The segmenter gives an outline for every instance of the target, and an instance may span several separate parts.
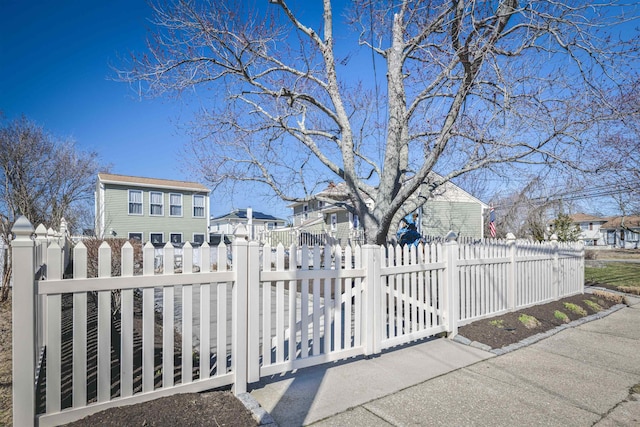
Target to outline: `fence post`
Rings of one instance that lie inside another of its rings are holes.
[[[561,294],[560,289],[560,273],[559,262],[558,237],[555,233],[551,237],[553,256],[552,278],[553,284],[553,290],[552,288],[553,295],[553,299],[557,300]]]
[[[260,380],[260,349],[259,342],[260,338],[259,334],[260,330],[260,264],[259,244],[256,242],[249,242],[248,249],[248,254],[249,258],[248,265],[248,296],[248,330],[247,337],[248,341],[247,346],[247,382],[252,383]]]
[[[25,216],[20,216],[16,221],[12,230],[16,237],[11,241],[12,253],[13,285],[12,303],[13,333],[12,337],[13,403],[13,425],[20,426],[35,425],[35,362],[37,349],[35,331],[36,323],[35,314],[35,303],[36,299],[34,251],[35,243],[31,237],[34,232],[34,228]]]
[[[507,307],[508,311],[513,311],[516,307],[516,295],[517,291],[516,280],[516,245],[515,247],[516,239],[514,233],[509,233],[506,235],[510,261],[508,266],[507,279],[508,305]]]
[[[459,248],[456,240],[457,236],[454,234],[448,237],[444,247],[444,255],[446,266],[445,275],[444,298],[444,302],[443,306],[445,310],[444,315],[444,319],[449,338],[454,338],[458,332],[459,310],[459,274],[457,266],[458,252]]]
[[[365,356],[370,356],[381,352],[381,322],[386,313],[381,313],[381,288],[380,265],[376,256],[381,252],[379,246],[375,245],[362,245],[362,253],[363,265],[365,272],[364,302],[363,306],[364,318],[365,347],[364,352]]]
[[[247,362],[248,358],[247,353],[247,335],[248,320],[247,316],[248,312],[247,304],[248,288],[248,234],[244,225],[240,224],[236,229],[234,233],[233,250],[233,259],[232,263],[236,281],[235,285],[232,292],[233,297],[232,322],[232,370],[235,376],[233,388],[233,393],[237,395],[247,392]]]

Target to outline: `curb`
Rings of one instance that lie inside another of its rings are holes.
[[[608,309],[576,320],[541,333],[536,334],[521,341],[498,349],[493,349],[488,345],[470,340],[460,335],[456,336],[453,340],[459,343],[481,349],[495,354],[499,356],[522,348],[530,345],[547,338],[569,328],[573,328],[589,322],[603,318],[623,308],[628,306],[624,304],[617,304]]]
[[[274,427],[279,427],[275,421],[269,413],[262,408],[257,400],[252,396],[248,393],[242,393],[236,396],[245,407],[251,412],[253,417],[257,422],[259,426]]]

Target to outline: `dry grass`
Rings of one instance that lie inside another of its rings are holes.
[[[0,304],[0,425],[12,425],[12,323],[11,300],[11,295],[8,300]]]

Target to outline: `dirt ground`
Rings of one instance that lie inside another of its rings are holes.
[[[486,344],[495,350],[523,340],[529,337],[555,328],[561,325],[609,308],[614,305],[623,302],[621,298],[611,293],[605,292],[599,292],[593,295],[587,293],[564,298],[560,300],[519,310],[499,316],[477,321],[459,328],[459,335],[471,340]]]
[[[12,424],[12,330],[11,298],[7,301],[0,304],[0,425],[5,426]]]
[[[201,393],[193,393],[171,396],[144,403],[106,410],[92,415],[66,426],[123,426],[224,426],[241,427],[258,425],[249,412],[229,391],[213,391]],[[558,301],[475,322],[460,328],[459,334],[471,340],[480,342],[494,348],[500,348],[553,328],[561,324],[608,308],[623,301],[610,293],[596,295],[586,294],[562,299]],[[0,425],[11,425],[12,418],[11,407],[11,304],[0,304]],[[567,318],[562,317],[556,312],[563,312]],[[520,321],[522,314],[529,316]],[[574,304],[568,307],[565,303]],[[582,307],[581,311],[574,307]]]

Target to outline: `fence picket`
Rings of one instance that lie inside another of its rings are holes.
[[[174,286],[164,286],[162,289],[163,292],[162,303],[163,312],[162,321],[163,338],[162,343],[162,388],[171,388],[174,384],[174,342],[175,290]],[[168,242],[163,249],[163,275],[173,275],[175,267],[175,251],[173,245]]]
[[[121,292],[121,306],[120,310],[121,322],[121,352],[120,356],[121,364],[121,370],[120,395],[123,397],[128,397],[133,395],[133,355],[134,351],[133,346],[133,330],[134,300],[133,289],[123,289]],[[134,274],[134,249],[130,242],[125,242],[121,250],[121,258],[122,262],[121,269],[121,275],[124,277],[132,277]]]
[[[72,384],[73,396],[72,407],[86,406],[87,402],[87,395],[86,391],[87,379],[87,292],[73,292],[73,375]],[[73,265],[73,278],[86,278],[87,274],[87,250],[85,245],[80,241],[75,247],[73,253],[74,264]]]
[[[193,289],[192,285],[182,285],[182,355],[181,378],[181,383],[184,384],[191,383],[193,379],[193,344],[192,339],[193,335]],[[190,272],[191,264],[192,263],[183,261],[184,265],[188,267]],[[202,319],[200,324],[205,323]]]
[[[97,351],[98,363],[98,369],[97,373],[98,377],[97,398],[98,402],[105,402],[110,400],[111,394],[111,291],[98,291],[98,347]],[[98,277],[111,277],[111,248],[105,241],[99,246],[98,265]]]
[[[342,328],[342,279],[338,278],[333,279],[333,304],[332,304],[334,316],[333,317],[333,347],[334,351],[342,350],[342,335],[343,337]],[[335,257],[334,255],[335,264],[334,269],[338,271],[342,269],[341,263],[342,257],[342,249],[340,245],[335,245]]]
[[[288,292],[289,302],[288,307],[289,313],[288,326],[289,334],[287,339],[288,341],[288,360],[292,361],[296,359],[296,351],[297,345],[296,334],[297,332],[296,309],[297,284],[296,280],[289,280],[288,285]],[[294,242],[289,249],[289,262],[288,271],[297,271],[297,248]]]
[[[301,282],[301,319],[300,323],[301,339],[301,353],[300,357],[304,359],[309,356],[309,286],[309,280],[305,278]],[[301,271],[309,271],[309,253],[307,245],[303,245],[301,249]]]
[[[272,347],[271,322],[272,318],[271,314],[272,282],[265,282],[262,287],[263,309],[263,326],[262,330],[263,366],[272,364]],[[263,247],[263,271],[272,271],[272,252],[270,244]]]
[[[154,326],[155,320],[155,288],[143,288],[143,306],[142,310],[143,320],[143,369],[142,373],[143,379],[143,392],[150,392],[154,390],[155,365],[154,360],[155,334],[155,330]],[[143,248],[143,275],[152,277],[155,273],[155,247],[148,241]]]
[[[282,363],[285,359],[285,350],[284,346],[285,340],[285,288],[283,279],[276,282],[276,363]],[[276,271],[285,271],[285,260],[284,247],[282,244],[278,244],[276,251]]]
[[[46,334],[47,358],[46,405],[47,412],[56,412],[61,410],[61,354],[62,348],[61,339],[62,321],[61,323],[62,306],[60,293],[47,296],[46,300],[47,308],[47,326],[53,331]],[[47,275],[51,280],[60,279],[62,275],[61,267],[62,263],[62,254],[60,246],[54,241],[49,246],[47,252],[47,257],[49,264],[47,270]]]
[[[331,293],[332,289],[331,284],[331,279],[325,278],[324,281],[324,299],[323,303],[324,321],[324,340],[323,353],[326,354],[331,351],[332,336],[331,332],[332,320],[332,298]],[[332,260],[331,253],[331,247],[327,244],[324,248],[324,262],[321,270],[325,271],[331,269],[331,264]]]
[[[312,279],[313,297],[313,332],[312,353],[315,357],[320,354],[321,348],[320,344],[321,338],[320,324],[321,320],[320,303],[320,285],[321,279],[315,277]],[[320,247],[316,245],[313,249],[313,269],[320,269],[321,259]]]

